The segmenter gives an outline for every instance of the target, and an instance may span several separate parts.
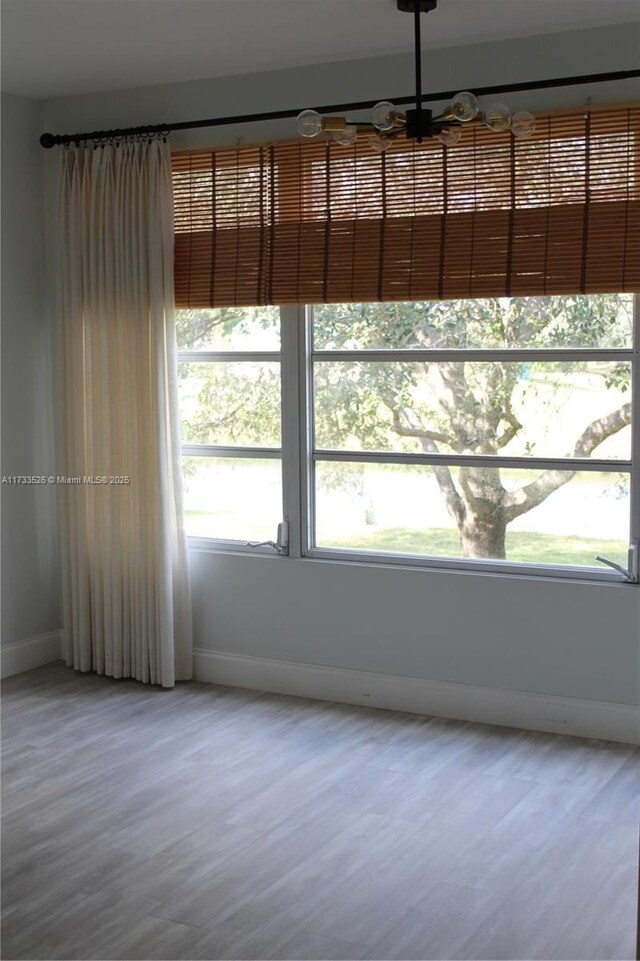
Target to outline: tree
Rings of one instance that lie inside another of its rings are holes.
[[[262,364],[214,364],[191,362],[179,366],[182,394],[181,403],[183,440],[192,443],[276,447],[280,445],[280,402],[279,367],[278,363]],[[219,308],[215,310],[182,310],[177,313],[177,341],[179,350],[247,350],[277,349],[277,334],[279,318],[277,309],[266,307],[247,310],[242,308]],[[257,335],[262,335],[263,343],[256,345]]]
[[[585,378],[584,365],[564,362],[559,365],[502,361],[464,363],[449,360],[435,363],[324,363],[316,365],[316,442],[318,447],[418,450],[428,453],[476,454],[525,453],[548,457],[548,450],[539,448],[550,439],[532,435],[520,418],[522,409],[536,400],[546,407],[543,422],[554,425],[552,398],[562,399],[551,379]],[[617,295],[600,295],[440,302],[315,306],[315,343],[317,349],[404,349],[626,347],[630,343],[631,300]],[[213,364],[182,372],[183,380],[198,384],[182,428],[185,440],[203,443],[279,444],[279,395],[276,369],[230,369],[228,364]],[[541,503],[575,475],[569,471],[543,471],[535,479],[513,490],[506,485],[499,467],[431,467],[448,511],[456,523],[463,556],[505,558],[507,525]],[[237,309],[227,308],[214,311],[182,311],[178,318],[178,338],[181,349],[231,345],[234,338],[269,329],[277,314],[274,308]],[[558,456],[585,457],[631,422],[631,403],[617,403],[616,407],[599,414],[578,430]],[[629,365],[607,362],[590,365],[590,378],[599,377],[619,397],[629,386]]]
[[[405,363],[389,364],[320,365],[316,389],[320,446],[341,446],[349,436],[365,448],[389,449],[389,436],[411,440],[425,453],[496,455],[515,445],[524,431],[513,402],[518,392],[522,406],[524,377],[548,375],[549,365],[508,362],[461,363],[450,361],[426,364]],[[631,302],[612,294],[592,298],[581,296],[556,298],[496,299],[453,302],[316,307],[316,328],[321,334],[320,349],[502,348],[628,346],[631,317]],[[431,468],[448,509],[458,528],[462,556],[504,558],[507,526],[516,518],[528,512],[573,478],[575,472],[548,470],[514,491],[504,487],[500,469],[472,466],[460,468],[455,475],[446,465]],[[588,422],[561,456],[587,457],[606,439],[631,423],[631,403],[625,403]],[[629,372],[626,364],[600,364],[597,370],[607,385],[624,392],[629,386]],[[563,378],[569,372],[578,377],[580,365],[563,363]],[[535,453],[530,442],[522,453]],[[380,405],[387,411],[381,419]]]

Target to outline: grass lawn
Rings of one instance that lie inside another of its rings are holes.
[[[601,566],[595,559],[596,554],[601,554],[619,563],[626,564],[627,547],[622,541],[565,535],[559,536],[526,532],[506,532],[507,560],[575,566]],[[459,544],[457,533],[451,529],[434,528],[423,532],[402,528],[378,528],[363,536],[343,538],[338,537],[324,538],[319,547],[336,547],[422,555],[459,556]]]
[[[626,566],[627,558],[627,544],[618,540],[514,531],[506,533],[507,560],[570,566],[601,566],[594,558],[599,554]],[[345,536],[322,533],[317,546],[328,548],[340,548],[432,556],[459,557],[459,541],[455,530],[444,528],[433,528],[423,531],[400,527],[372,527],[365,533]],[[247,518],[240,516],[231,518],[222,512],[185,511],[188,533],[195,536],[247,540],[260,540],[274,538],[276,525],[261,523],[250,524],[251,530],[247,536]]]

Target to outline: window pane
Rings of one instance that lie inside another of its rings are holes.
[[[405,554],[496,559],[558,565],[601,567],[595,559],[597,553],[626,566],[629,531],[629,476],[617,474],[525,471],[491,468],[435,468],[419,465],[384,465],[320,462],[316,464],[316,485],[317,547]],[[509,521],[507,512],[519,509],[523,512]]]
[[[562,348],[629,348],[632,342],[632,313],[633,299],[631,294],[605,294],[429,302],[379,303],[336,305],[324,304],[314,306],[314,346],[316,350],[445,348],[449,349]]]
[[[248,541],[275,540],[278,524],[283,518],[282,498],[281,465],[280,460],[230,458],[184,457],[183,462],[186,533],[191,536]]]
[[[177,310],[176,315],[177,343],[179,350],[234,351],[278,351],[280,347],[280,328],[279,307],[239,307]]]
[[[588,456],[629,459],[631,451],[631,370],[627,362],[485,363],[415,363],[317,362],[314,366],[316,448],[335,449],[492,454],[547,457]]]
[[[179,363],[180,406],[182,421],[182,442],[234,446],[279,447],[281,434],[280,409],[280,364],[276,362],[223,362],[189,363]]]

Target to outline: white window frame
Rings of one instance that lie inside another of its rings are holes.
[[[630,585],[621,574],[608,568],[558,566],[540,563],[388,553],[316,547],[314,540],[315,518],[315,463],[324,462],[423,464],[445,463],[452,466],[467,464],[511,468],[546,469],[550,468],[628,474],[630,481],[630,544],[640,542],[640,295],[634,295],[633,344],[630,349],[567,348],[559,349],[446,350],[441,349],[313,351],[313,306],[284,306],[280,308],[281,352],[223,352],[179,351],[178,361],[281,361],[281,448],[228,447],[184,444],[182,455],[269,458],[282,459],[283,518],[289,525],[288,557],[353,563],[507,575],[521,575]],[[510,360],[514,361],[545,360],[551,361],[618,360],[632,363],[632,456],[630,460],[526,457],[321,450],[313,449],[313,368],[316,363],[341,361],[412,362],[438,359],[462,361]],[[189,536],[189,546],[207,550],[240,551],[285,558],[270,547],[251,548],[247,542]]]
[[[283,353],[282,334],[281,335],[280,351],[224,351],[178,350],[177,363],[228,363],[275,362],[280,365],[282,386]],[[218,458],[267,459],[279,460],[283,465],[284,457],[283,432],[281,438],[281,447],[275,448],[270,447],[213,445],[182,443],[181,448],[181,457],[189,456]],[[198,549],[243,552],[249,550],[253,553],[280,556],[274,549],[265,544],[251,546],[251,542],[238,540],[188,535],[189,546]],[[281,386],[281,410],[284,411],[285,404]],[[280,315],[280,325],[282,330],[282,315]]]
[[[306,417],[307,455],[303,463],[303,489],[309,492],[302,506],[303,522],[302,556],[344,562],[369,563],[494,574],[554,577],[628,584],[623,575],[604,566],[597,568],[501,560],[430,556],[317,547],[314,540],[315,520],[315,464],[323,462],[361,463],[475,465],[509,468],[546,469],[573,469],[583,471],[626,473],[630,480],[630,518],[629,545],[640,541],[640,387],[638,383],[640,367],[640,295],[634,295],[633,342],[631,349],[568,348],[558,349],[447,350],[439,349],[316,351],[313,345],[313,307],[306,308],[305,319],[306,345],[301,405]],[[378,362],[427,361],[436,359],[444,361],[541,360],[615,360],[631,362],[632,398],[632,456],[630,460],[583,458],[506,457],[501,455],[493,456],[322,450],[312,448],[313,428],[313,368],[316,363],[367,361]]]

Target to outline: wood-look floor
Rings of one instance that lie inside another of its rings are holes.
[[[18,959],[551,959],[632,958],[634,947],[640,754],[630,746],[360,708],[193,683],[168,691],[75,673],[59,664],[7,680],[3,686],[3,958]]]

